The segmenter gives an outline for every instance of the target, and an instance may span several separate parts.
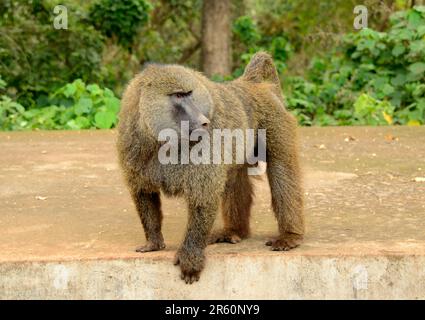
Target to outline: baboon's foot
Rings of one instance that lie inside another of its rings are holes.
[[[221,243],[229,243],[234,244],[239,243],[242,239],[236,232],[229,230],[216,230],[218,231],[213,231],[210,235],[208,239],[208,244]]]
[[[298,234],[290,233],[288,232],[274,239],[269,240],[265,243],[267,246],[271,246],[271,250],[276,251],[287,251],[293,248],[297,247],[301,244],[303,240],[303,236]]]
[[[136,247],[136,252],[145,253],[143,252],[158,251],[164,249],[166,246],[164,242],[162,241],[154,241],[156,242],[150,241],[146,241],[148,242],[144,245],[137,248]]]
[[[204,266],[204,261],[205,259],[202,250],[196,249],[193,250],[179,249],[175,257],[174,261],[174,265],[179,265],[181,270],[181,279],[187,284],[192,284],[200,279],[200,274]]]

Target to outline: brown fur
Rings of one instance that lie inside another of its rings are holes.
[[[224,228],[222,231],[214,232],[210,235],[209,243],[223,242],[236,243],[249,236],[250,232],[249,223],[250,211],[253,200],[253,188],[246,170],[237,169],[227,175],[228,176],[224,192],[222,198],[222,212],[224,224]]]
[[[204,249],[208,243],[225,241],[235,243],[249,236],[249,219],[252,200],[252,186],[247,173],[247,165],[197,165],[191,164],[161,165],[156,156],[161,145],[157,140],[158,130],[167,127],[174,128],[175,124],[170,115],[169,94],[178,90],[193,91],[194,100],[198,106],[208,106],[203,112],[210,120],[208,131],[215,128],[242,129],[267,129],[267,172],[272,194],[272,206],[278,222],[279,236],[265,244],[272,246],[272,250],[288,250],[300,244],[304,233],[303,204],[298,156],[295,118],[284,108],[278,76],[270,55],[261,52],[255,55],[241,78],[222,84],[212,82],[198,72],[176,65],[149,65],[130,82],[123,96],[119,127],[118,148],[120,163],[145,231],[147,244],[137,249],[141,252],[161,249],[165,247],[161,230],[162,215],[160,205],[160,191],[171,196],[182,196],[187,200],[189,215],[185,238],[176,255],[175,263],[180,265],[183,279],[188,283],[198,280],[204,264]],[[221,200],[224,223],[224,230],[211,234],[211,229]]]

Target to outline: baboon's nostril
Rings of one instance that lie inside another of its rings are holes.
[[[210,120],[206,117],[204,115],[200,115],[197,120],[198,120],[197,123],[199,127],[204,129],[207,128],[210,122]]]

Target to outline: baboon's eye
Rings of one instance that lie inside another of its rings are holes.
[[[177,92],[173,94],[176,98],[184,98],[190,96],[192,93],[192,91],[187,91],[189,92]]]

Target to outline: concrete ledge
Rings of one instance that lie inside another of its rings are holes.
[[[0,133],[0,299],[322,299],[425,299],[425,183],[415,181],[416,177],[425,177],[425,128],[386,127],[382,128],[305,128],[301,130],[303,165],[305,169],[307,236],[304,244],[291,252],[270,252],[263,242],[276,231],[266,180],[256,183],[256,199],[252,219],[253,237],[237,245],[219,244],[207,247],[207,264],[199,282],[189,286],[179,280],[179,269],[172,265],[173,256],[183,235],[186,219],[185,203],[177,199],[164,199],[164,231],[167,247],[165,251],[143,254],[134,253],[134,248],[144,242],[142,228],[121,178],[116,162],[113,131],[11,133]]]
[[[2,299],[423,299],[425,290],[425,256],[419,256],[304,256],[300,255],[238,256],[227,255],[223,257],[210,257],[206,268],[199,282],[190,286],[182,283],[177,268],[172,267],[171,258],[155,260],[135,258],[131,259],[93,260],[57,262],[4,263],[0,265]]]

